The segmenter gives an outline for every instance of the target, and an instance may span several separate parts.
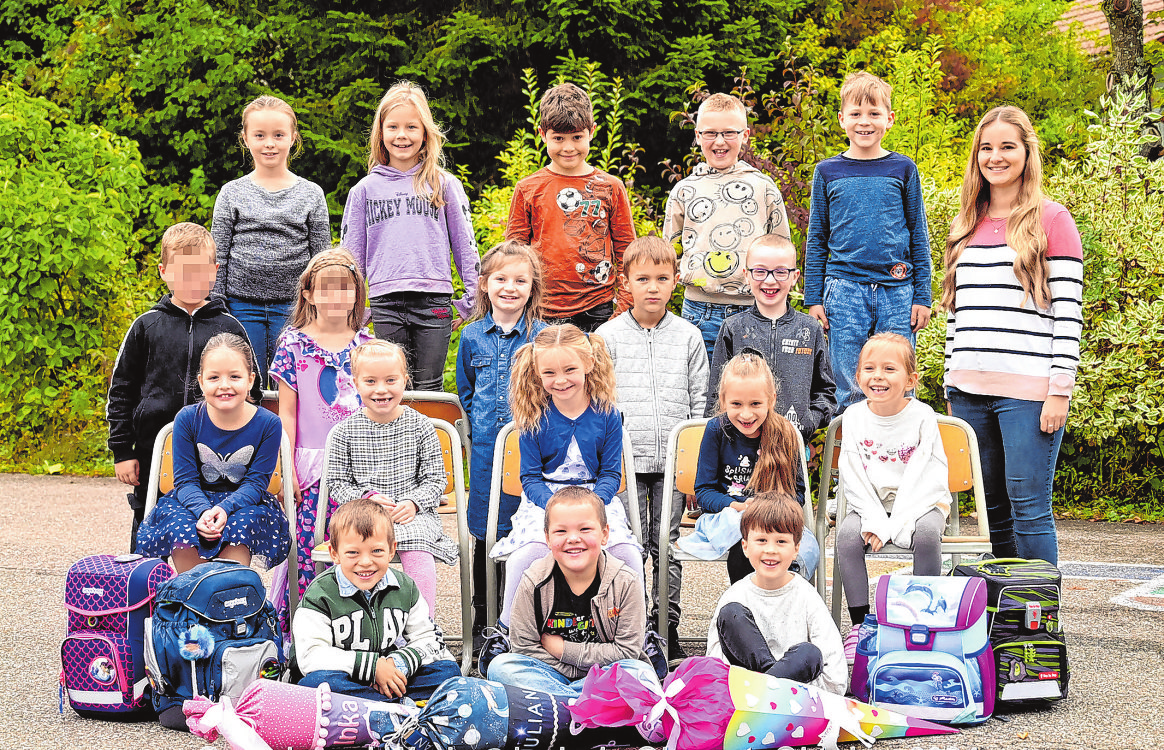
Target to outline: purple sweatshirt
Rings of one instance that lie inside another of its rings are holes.
[[[458,179],[442,171],[445,205],[438,209],[413,189],[413,177],[420,165],[404,172],[386,165],[378,165],[352,188],[347,197],[341,225],[341,246],[351,252],[368,281],[370,297],[409,291],[445,294],[453,293],[450,259],[450,247],[467,294],[452,303],[463,318],[469,318],[478,281],[479,259],[467,195]]]

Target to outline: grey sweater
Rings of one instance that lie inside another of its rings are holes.
[[[297,176],[292,186],[278,191],[270,191],[255,184],[249,175],[230,182],[223,186],[215,202],[211,232],[217,248],[217,259],[220,265],[214,291],[227,297],[257,302],[285,302],[293,299],[297,282],[311,257],[331,247],[331,235],[327,205],[322,189],[314,183]]]
[[[708,364],[704,342],[698,329],[692,324],[668,311],[653,329],[645,329],[636,321],[631,312],[627,311],[599,327],[596,332],[604,339],[614,361],[618,397],[617,404],[632,442],[636,473],[664,471],[666,440],[672,428],[683,420],[703,417],[708,387]]]

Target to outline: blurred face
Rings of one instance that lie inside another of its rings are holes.
[[[356,300],[357,292],[349,271],[339,267],[332,266],[323,269],[314,277],[313,289],[304,291],[305,300],[315,309],[317,318],[323,323],[347,325]]]
[[[857,379],[858,384],[868,401],[869,408],[878,416],[892,416],[898,413],[906,406],[907,398],[906,393],[917,387],[918,377],[916,372],[910,373],[905,361],[897,347],[882,345],[867,346],[861,355],[858,368]]]
[[[767,317],[773,318],[783,314],[787,309],[787,301],[789,293],[799,279],[799,271],[796,267],[796,257],[792,248],[776,248],[757,243],[747,252],[747,258],[750,288],[760,311]]]
[[[190,311],[199,307],[205,302],[215,282],[218,266],[213,248],[206,246],[192,254],[176,253],[171,256],[169,263],[159,265],[160,275],[170,291],[174,303]]]
[[[738,159],[741,148],[746,143],[750,134],[745,115],[738,111],[714,111],[699,113],[696,134],[704,158],[708,165],[714,169],[722,171],[732,167]]]
[[[515,322],[523,314],[531,293],[533,280],[533,273],[529,261],[518,258],[507,261],[481,281],[490,302],[495,320],[499,317]]]
[[[285,169],[294,143],[295,131],[291,116],[284,112],[270,109],[254,111],[247,116],[246,128],[244,134],[244,142],[250,153],[256,168],[276,171]]]
[[[594,577],[603,547],[608,542],[609,528],[601,525],[593,506],[585,502],[557,503],[551,508],[548,519],[547,543],[555,560],[564,573],[572,577]]]
[[[359,361],[358,372],[354,373],[357,389],[366,415],[370,420],[381,423],[393,422],[400,414],[403,395],[407,381],[404,365],[400,357],[386,354],[364,355]]]
[[[866,100],[859,104],[853,101],[844,101],[839,116],[840,123],[850,141],[850,155],[856,158],[873,158],[881,156],[882,147],[881,142],[886,133],[894,124],[895,113],[883,104]]]
[[[635,317],[644,316],[656,323],[666,313],[666,307],[676,286],[676,279],[673,263],[637,262],[627,269],[626,285],[632,297]]]
[[[237,351],[224,347],[218,347],[206,353],[203,358],[198,380],[208,408],[225,413],[242,408],[246,403],[247,395],[254,382],[255,375],[250,369],[244,357]]]
[[[977,157],[980,170],[984,180],[994,189],[1015,188],[1021,185],[1026,163],[1026,151],[1021,130],[1016,126],[999,119],[982,129]]]
[[[569,176],[588,174],[591,170],[586,160],[595,129],[577,131],[570,133],[562,133],[552,130],[543,131],[539,129],[539,134],[546,144],[548,155],[557,173]]]
[[[368,591],[374,588],[385,575],[395,554],[395,544],[388,541],[386,529],[377,528],[377,533],[364,540],[353,530],[348,530],[340,534],[328,548],[329,555],[334,564],[339,566],[345,577],[361,590]]]
[[[580,356],[571,349],[561,346],[537,352],[536,362],[543,386],[559,410],[568,414],[581,413],[589,402],[585,381],[587,370]]]
[[[799,544],[795,543],[792,535],[787,533],[771,532],[754,528],[749,530],[747,538],[742,541],[743,551],[755,571],[754,583],[761,588],[771,590],[785,585],[791,578],[789,567],[798,554]]]
[[[766,392],[766,382],[760,378],[729,378],[720,392],[721,405],[730,422],[746,437],[755,437],[759,435],[764,421],[774,407],[773,399]]]
[[[406,171],[417,164],[426,141],[426,131],[417,108],[411,104],[403,104],[389,110],[384,116],[382,122],[382,138],[386,148],[390,166],[401,171]]]

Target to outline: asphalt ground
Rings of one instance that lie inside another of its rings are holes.
[[[956,735],[879,742],[876,747],[924,748],[936,750],[1098,748],[1150,750],[1164,745],[1164,526],[1060,521],[1059,526],[1062,567],[1066,572],[1063,616],[1072,668],[1069,699],[1048,709],[1011,715],[1006,722],[994,719]],[[0,676],[0,748],[77,748],[109,750],[193,750],[205,745],[196,737],[162,729],[152,722],[127,724],[81,719],[66,706],[61,714],[58,701],[59,650],[66,623],[62,592],[68,566],[85,555],[127,552],[129,517],[124,488],[114,480],[60,476],[0,475]],[[683,637],[706,637],[709,615],[728,581],[721,563],[687,564],[683,589]],[[460,635],[457,569],[438,565],[438,618],[448,635]],[[905,562],[877,561],[870,564],[871,574],[898,568]],[[456,535],[452,516],[444,516],[448,533]]]

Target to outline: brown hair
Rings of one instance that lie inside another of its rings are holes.
[[[361,344],[353,349],[350,358],[350,364],[353,380],[358,379],[358,371],[364,360],[373,357],[381,356],[399,358],[406,382],[410,380],[410,375],[407,357],[402,347],[396,343],[379,339],[372,339]]]
[[[892,110],[892,87],[882,79],[864,70],[849,74],[843,81],[840,92],[841,109],[850,104],[859,105],[868,102],[875,106],[883,106],[888,110]]]
[[[1018,130],[1026,155],[1017,201],[1007,221],[1006,242],[1016,253],[1013,270],[1024,291],[1022,305],[1031,296],[1036,307],[1046,309],[1051,303],[1049,280],[1050,270],[1046,255],[1048,240],[1042,221],[1044,195],[1041,188],[1042,165],[1039,141],[1029,118],[1023,110],[1013,106],[999,106],[986,113],[975,130],[960,193],[960,210],[952,225],[946,247],[944,262],[946,271],[942,284],[941,308],[954,311],[957,266],[961,255],[987,215],[990,203],[990,185],[983,178],[977,160],[985,128],[999,121],[1014,125]]]
[[[560,505],[579,506],[588,505],[593,509],[600,526],[605,529],[608,525],[608,521],[604,503],[600,497],[591,490],[581,486],[567,486],[555,492],[547,502],[544,515],[544,530],[548,535],[550,528],[550,510]]]
[[[698,121],[698,116],[708,112],[737,112],[744,118],[745,126],[747,128],[747,107],[739,98],[723,93],[716,93],[710,95],[700,103],[697,112],[697,123]]]
[[[571,83],[563,83],[548,89],[542,97],[539,106],[539,129],[544,133],[551,131],[561,134],[566,134],[592,130],[595,125],[591,100],[584,90]]]
[[[533,321],[540,319],[542,314],[542,300],[544,292],[544,278],[540,257],[529,245],[516,241],[508,240],[497,244],[486,253],[481,260],[473,314],[474,318],[482,318],[493,309],[486,288],[488,278],[501,267],[513,260],[522,260],[529,263],[531,271],[530,295],[525,307],[524,316],[527,334]]]
[[[383,140],[383,122],[388,113],[396,107],[411,104],[417,111],[425,131],[425,144],[419,152],[419,168],[413,178],[413,190],[437,209],[445,204],[443,189],[445,159],[442,148],[447,138],[434,120],[423,90],[412,82],[404,80],[390,87],[378,104],[369,135],[369,154],[367,164],[369,173],[376,165],[385,165],[389,163],[388,149]]]
[[[740,531],[743,539],[747,540],[750,532],[754,530],[767,533],[780,533],[792,535],[795,545],[801,542],[804,525],[804,512],[802,507],[789,493],[774,491],[758,493],[747,505],[740,518]]]
[[[328,524],[329,548],[333,551],[338,551],[339,538],[344,534],[351,532],[358,534],[362,541],[383,533],[388,545],[395,545],[394,526],[389,509],[369,498],[358,498],[341,504],[333,514]]]
[[[288,157],[288,162],[302,151],[303,143],[298,127],[297,117],[292,107],[283,100],[272,95],[261,95],[250,102],[243,108],[241,129],[239,133],[239,141],[246,152],[245,135],[246,137],[248,119],[251,113],[263,110],[274,110],[288,115],[291,121],[293,150]]]
[[[225,348],[236,353],[244,360],[248,374],[255,374],[257,369],[254,352],[248,341],[242,337],[232,333],[223,332],[215,335],[209,339],[203,349],[199,361],[199,375],[204,367],[205,360],[212,351]],[[247,401],[251,400],[249,388],[246,395]]]
[[[597,410],[604,412],[614,411],[616,402],[615,380],[613,361],[602,338],[597,334],[584,334],[578,327],[571,324],[549,326],[541,331],[533,341],[519,348],[513,359],[510,387],[510,405],[518,431],[528,432],[537,430],[550,398],[542,384],[536,360],[538,354],[554,349],[562,348],[570,350],[578,356],[586,370],[585,385],[588,398]]]
[[[747,487],[755,493],[777,490],[791,494],[795,493],[795,472],[799,470],[798,442],[796,430],[789,421],[775,411],[777,388],[774,375],[761,354],[751,349],[745,349],[742,353],[734,357],[724,366],[719,385],[719,402],[716,413],[725,413],[725,395],[728,383],[733,380],[756,380],[771,406],[761,427],[758,457]]]
[[[164,266],[169,264],[175,255],[194,255],[199,254],[205,249],[209,248],[212,255],[211,262],[215,262],[216,245],[209,231],[199,224],[188,222],[181,222],[168,228],[162,236],[161,245],[161,256],[160,263]]]
[[[294,306],[287,325],[300,329],[314,321],[319,316],[314,306],[306,300],[306,293],[316,291],[317,279],[320,273],[329,268],[338,268],[346,272],[348,281],[355,287],[356,296],[348,320],[348,325],[354,332],[363,327],[366,309],[366,285],[352,255],[344,249],[338,248],[321,252],[310,260],[300,277],[297,284]]]
[[[637,238],[628,245],[624,252],[622,264],[622,272],[629,279],[631,264],[658,264],[670,266],[673,273],[678,273],[678,257],[674,248],[656,234]]]
[[[871,336],[865,343],[860,352],[858,362],[858,374],[860,370],[861,364],[869,353],[876,349],[881,348],[893,350],[899,355],[908,375],[913,375],[917,373],[917,364],[915,351],[909,340],[901,334],[889,332],[883,332]]]

